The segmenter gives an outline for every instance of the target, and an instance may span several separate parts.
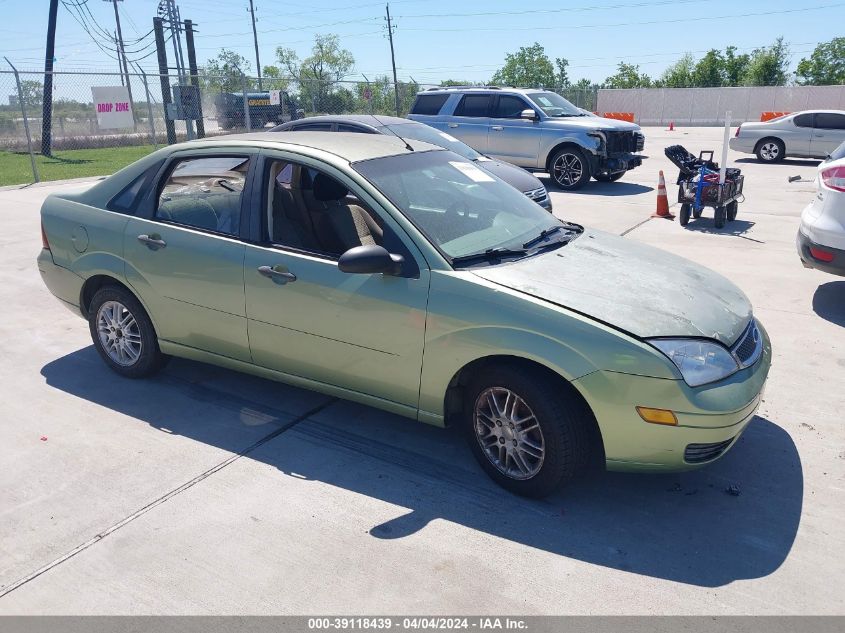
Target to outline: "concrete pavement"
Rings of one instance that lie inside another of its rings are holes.
[[[539,503],[503,493],[478,469],[457,431],[432,428],[368,408],[209,366],[175,359],[160,376],[148,381],[124,381],[106,369],[92,348],[85,323],[59,305],[42,285],[34,262],[39,248],[38,207],[46,194],[66,184],[0,192],[4,231],[0,239],[0,500],[0,614],[350,614],[401,613],[500,614],[842,614],[845,565],[838,554],[845,544],[845,436],[840,415],[845,364],[845,280],[802,268],[793,247],[798,215],[814,192],[811,183],[786,183],[789,175],[815,176],[815,162],[794,161],[768,166],[742,161],[747,197],[735,222],[716,232],[710,212],[684,229],[675,222],[646,219],[654,208],[658,169],[664,169],[671,201],[676,171],[662,153],[663,146],[678,141],[692,151],[720,148],[721,131],[706,129],[669,132],[646,128],[648,162],[618,183],[592,183],[582,193],[554,193],[555,214],[670,250],[726,274],[747,293],[772,337],[775,356],[765,400],[754,423],[726,458],[701,471],[667,476],[604,474],[572,485]],[[725,493],[730,485],[739,487],[739,497]]]

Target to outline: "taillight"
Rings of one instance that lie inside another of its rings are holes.
[[[735,137],[739,137],[741,128],[741,123],[737,128],[735,133]]]
[[[42,247],[43,249],[50,250],[50,246],[43,226],[43,221],[41,224],[41,229]]]
[[[824,250],[818,247],[810,247],[809,250],[811,255],[816,259],[823,262],[831,262],[834,258],[834,254],[830,252]]]
[[[821,170],[821,178],[824,185],[831,189],[842,192],[845,192],[845,166],[837,166]]]

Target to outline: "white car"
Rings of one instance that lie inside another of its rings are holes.
[[[845,142],[831,153],[829,159],[820,164],[817,180],[817,193],[810,204],[803,210],[797,239],[797,247],[799,255],[805,267],[814,268],[834,274],[845,276]]]
[[[738,127],[734,137],[730,139],[729,145],[732,150],[750,154],[755,154],[760,162],[769,163],[779,162],[786,157],[817,158],[823,159],[845,141],[845,111],[835,110],[818,110],[793,113],[764,122],[743,123]]]

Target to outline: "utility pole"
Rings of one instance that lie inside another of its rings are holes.
[[[194,26],[191,20],[184,20],[186,40],[186,44],[188,56],[190,77],[191,84],[196,88],[198,96],[200,93],[200,87],[194,41]],[[197,131],[197,137],[202,138],[205,136],[204,123],[202,111],[202,99],[198,99],[199,117],[195,120]]]
[[[134,103],[126,56],[117,4],[118,0],[104,0],[113,4],[116,26],[116,39],[117,45],[119,66],[121,67],[121,79],[125,78],[125,84],[127,87],[130,106],[133,116],[133,128],[136,128],[134,121],[135,117]]]
[[[256,23],[253,2],[253,0],[249,0],[249,11],[251,15],[253,35],[254,35],[254,42],[258,80],[258,87],[259,91],[263,91],[260,60],[259,57],[259,50],[257,36]]]
[[[386,16],[390,46],[394,85],[395,109],[397,117],[400,116],[400,109],[397,77],[395,60],[393,38],[393,27],[389,10],[389,2],[386,6]]]
[[[49,9],[44,72],[42,107],[42,125],[41,152],[43,156],[51,156],[52,103],[53,97],[53,71],[55,47],[55,40],[58,6],[58,0],[51,0]]]
[[[157,56],[162,97],[162,106],[164,117],[168,144],[172,144],[176,142],[175,128],[174,121],[167,116],[168,105],[171,103],[171,95],[169,81],[165,42],[163,30],[163,20],[159,16],[152,19],[155,36]]]

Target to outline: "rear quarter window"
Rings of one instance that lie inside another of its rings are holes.
[[[147,169],[126,186],[106,204],[106,209],[113,211],[128,214],[134,214],[148,186],[159,169],[160,163],[157,164]]]
[[[448,94],[424,94],[418,95],[411,112],[412,114],[433,115],[437,115],[442,107],[448,99]]]

